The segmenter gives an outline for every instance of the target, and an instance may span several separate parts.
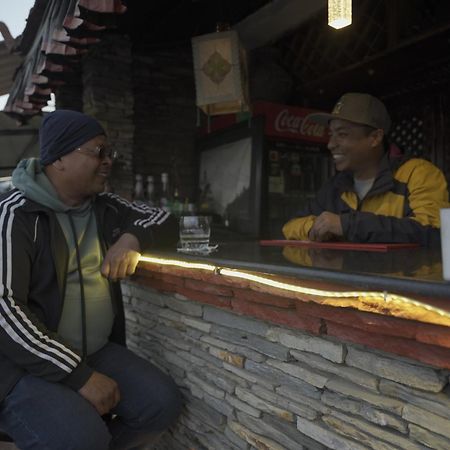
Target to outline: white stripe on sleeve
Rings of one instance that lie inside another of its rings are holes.
[[[0,218],[0,230],[6,234],[2,241],[0,248],[0,295],[1,293],[0,306],[3,308],[5,316],[0,316],[0,324],[11,338],[16,342],[32,353],[53,363],[65,371],[70,373],[78,364],[82,360],[79,356],[59,342],[52,339],[43,333],[32,323],[15,302],[11,285],[12,281],[12,245],[11,236],[15,210],[24,204],[26,200],[20,192],[15,192],[7,198],[0,204],[3,208]],[[14,328],[10,325],[13,324]]]

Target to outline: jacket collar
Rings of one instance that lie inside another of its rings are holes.
[[[368,195],[369,196],[386,192],[392,190],[394,186],[394,172],[396,168],[402,164],[405,160],[401,158],[390,158],[388,154],[385,154],[380,161],[380,166],[373,185]],[[348,191],[354,191],[354,182],[353,173],[350,171],[343,171],[338,174],[336,178],[336,185],[340,190],[341,192]]]

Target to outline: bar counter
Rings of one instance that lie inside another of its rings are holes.
[[[433,297],[448,299],[448,307],[450,311],[450,282],[443,279],[440,247],[432,249],[422,247],[403,249],[393,249],[385,252],[375,251],[344,250],[295,247],[263,246],[256,242],[221,243],[217,251],[205,256],[175,252],[153,253],[162,257],[192,261],[202,261],[224,267],[312,280],[332,282],[368,289],[378,289],[401,293],[409,293]]]
[[[179,423],[162,441],[158,449],[269,449],[334,448],[338,449],[393,448],[450,448],[450,403],[449,394],[450,344],[450,283],[443,280],[440,249],[397,249],[384,252],[351,251],[289,247],[264,247],[255,242],[231,242],[220,245],[217,251],[208,255],[191,255],[175,251],[152,252],[143,256],[135,275],[124,285],[129,347],[170,373],[181,388],[186,401],[186,408]]]

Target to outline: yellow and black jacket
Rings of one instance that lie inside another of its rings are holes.
[[[409,159],[389,158],[385,156],[381,161],[380,170],[371,189],[361,201],[353,188],[353,175],[349,172],[339,172],[322,187],[313,201],[293,219],[284,225],[283,232],[287,239],[307,240],[309,232],[317,216],[326,211],[340,215],[344,239],[353,242],[418,242],[424,246],[439,242],[440,215],[439,210],[450,206],[448,202],[449,198],[446,180],[442,172],[431,163],[423,159],[413,158]]]

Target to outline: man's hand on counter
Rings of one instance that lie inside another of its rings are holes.
[[[124,233],[115,244],[111,246],[106,254],[101,270],[102,275],[110,279],[115,280],[122,279],[133,274],[139,261],[140,253],[140,247],[138,239],[130,233]]]
[[[308,236],[311,241],[326,241],[331,240],[334,238],[343,236],[343,233],[340,216],[336,214],[328,212],[323,212],[316,218]]]

